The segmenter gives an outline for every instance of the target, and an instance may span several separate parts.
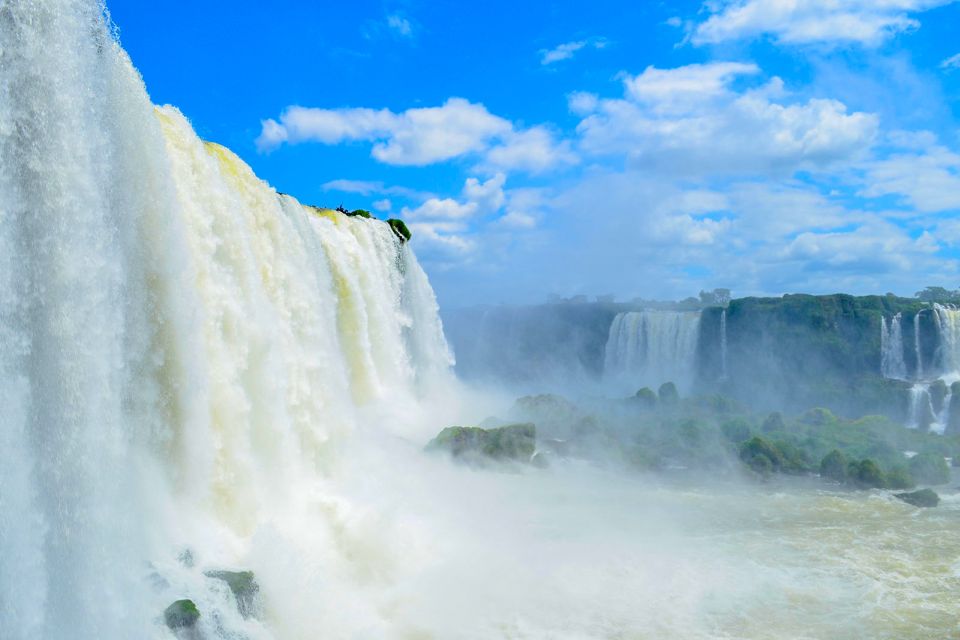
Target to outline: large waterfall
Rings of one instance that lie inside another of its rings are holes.
[[[698,338],[701,313],[655,310],[619,313],[612,322],[605,353],[604,374],[609,381],[620,383],[628,390],[648,386],[654,387],[665,382],[673,382],[682,390],[689,390],[694,381]]]
[[[0,632],[4,640],[169,638],[156,619],[171,600],[189,593],[204,612],[201,628],[207,638],[268,638],[265,628],[224,605],[223,586],[177,555],[211,567],[255,567],[266,596],[281,583],[299,577],[289,588],[308,591],[316,576],[292,568],[337,549],[349,557],[353,538],[346,505],[323,497],[326,473],[339,465],[337,452],[360,425],[374,424],[398,436],[422,393],[443,382],[451,363],[431,289],[413,254],[384,223],[315,210],[273,190],[226,148],[201,141],[177,109],[152,106],[138,75],[110,33],[101,4],[91,0],[0,2],[0,404],[4,412],[0,434]],[[309,624],[288,628],[280,637],[313,637]],[[274,597],[273,607],[283,612],[284,600]],[[313,550],[300,530],[310,531]]]

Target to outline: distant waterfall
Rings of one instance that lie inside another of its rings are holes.
[[[604,372],[606,377],[632,387],[655,386],[672,380],[681,390],[690,390],[693,380],[701,314],[697,312],[684,312],[647,310],[617,314],[611,326],[605,354]]]
[[[895,379],[907,379],[907,372],[904,357],[904,348],[902,332],[902,316],[898,312],[888,324],[885,318],[881,318],[881,369],[883,377]]]
[[[956,373],[960,376],[960,309],[950,306],[935,304],[934,310],[938,335],[938,347],[936,356],[941,373],[946,374]]]
[[[720,322],[720,345],[721,367],[721,380],[726,380],[728,376],[728,353],[727,330],[727,312],[725,308],[721,313]]]

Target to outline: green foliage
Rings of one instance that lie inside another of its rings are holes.
[[[930,489],[923,489],[908,493],[902,493],[894,494],[895,497],[907,503],[917,507],[930,508],[938,506],[940,499],[938,494],[934,491]]]
[[[928,286],[923,290],[914,294],[916,298],[926,302],[949,303],[960,303],[960,291],[956,290],[952,291],[940,286]]]
[[[914,487],[916,483],[914,481],[907,468],[903,466],[895,466],[886,473],[885,480],[886,487],[892,489],[909,489]]]
[[[672,382],[666,382],[661,385],[658,390],[658,396],[660,401],[663,405],[670,406],[676,405],[679,401],[679,394],[675,384]]]
[[[819,473],[822,478],[843,482],[847,479],[847,474],[848,462],[844,454],[835,448],[821,460]]]
[[[188,599],[182,599],[174,602],[167,607],[164,612],[164,619],[167,626],[172,630],[185,629],[194,627],[200,617],[200,613],[193,601]]]
[[[347,216],[352,217],[360,217],[364,218],[369,219],[373,218],[372,214],[368,211],[363,209],[358,209],[346,213]]]
[[[747,440],[751,437],[751,426],[748,420],[741,417],[726,420],[721,426],[721,431],[726,439],[735,444],[739,444]]]
[[[884,474],[876,462],[870,459],[865,459],[859,462],[854,461],[849,463],[847,473],[848,479],[858,486],[865,488],[882,488],[886,486]]]
[[[391,218],[386,221],[394,233],[400,238],[402,242],[406,242],[411,239],[412,235],[404,221],[399,219]]]
[[[800,422],[807,425],[819,426],[830,425],[837,422],[837,418],[829,409],[823,408],[814,408],[805,412],[800,418]]]
[[[768,433],[784,431],[786,427],[782,414],[779,412],[771,412],[764,420],[761,426],[761,431]]]
[[[766,475],[771,472],[779,472],[784,465],[784,458],[776,446],[762,437],[756,436],[741,445],[740,450],[740,458],[751,469],[762,475]]]
[[[909,469],[913,478],[920,484],[939,485],[948,483],[950,479],[950,474],[949,469],[943,456],[931,453],[920,453],[909,460]]]
[[[481,462],[483,458],[499,461],[514,461],[526,463],[530,461],[535,451],[536,427],[530,423],[508,425],[492,429],[484,429],[476,427],[447,427],[426,446],[428,451],[446,451],[455,458],[461,458],[473,462]]]

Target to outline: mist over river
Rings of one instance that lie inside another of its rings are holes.
[[[701,326],[714,332],[718,355],[703,368],[728,378],[727,306],[684,314],[622,309],[582,335],[591,358],[574,363],[579,375],[594,375],[606,359],[613,372],[585,389],[559,368],[552,380],[573,399],[542,395],[522,398],[508,377],[482,386],[457,377],[433,290],[402,221],[306,205],[263,182],[231,150],[199,137],[187,117],[172,106],[155,106],[97,0],[0,0],[0,640],[379,640],[524,639],[533,640],[927,638],[960,637],[960,504],[955,467],[945,466],[960,453],[950,422],[952,394],[945,377],[919,379],[916,361],[946,362],[929,306],[872,307],[857,338],[877,343],[876,374],[893,410],[867,419],[822,407],[782,415],[697,386]],[[730,308],[729,375],[743,370],[745,320]],[[911,388],[918,418],[910,425],[893,411]],[[916,327],[914,343],[902,337],[908,316]],[[896,491],[931,487],[938,492],[900,495]],[[940,318],[959,316],[954,308],[936,307]]]

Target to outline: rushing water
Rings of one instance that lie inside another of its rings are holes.
[[[618,314],[612,322],[606,347],[604,365],[604,375],[609,383],[624,385],[627,390],[635,390],[644,386],[656,387],[664,382],[673,382],[682,390],[689,390],[692,385],[696,366],[696,353],[699,336],[700,312],[687,312],[648,310]]]
[[[956,633],[960,511],[953,495],[937,510],[917,511],[881,493],[834,494],[807,488],[687,487],[568,465],[525,473],[479,473],[423,456],[422,443],[459,412],[476,415],[448,376],[451,363],[430,284],[411,251],[383,223],[314,210],[274,191],[227,149],[200,140],[176,108],[152,106],[136,72],[110,35],[98,2],[77,0],[0,1],[0,408],[0,636],[5,640],[172,640],[161,613],[176,598],[193,598],[202,614],[193,640],[536,638],[942,638]],[[666,371],[670,357],[685,368],[696,318],[650,317],[644,360],[666,379],[686,370]],[[260,586],[258,617],[243,618],[223,582],[203,575],[208,569],[252,569]]]

